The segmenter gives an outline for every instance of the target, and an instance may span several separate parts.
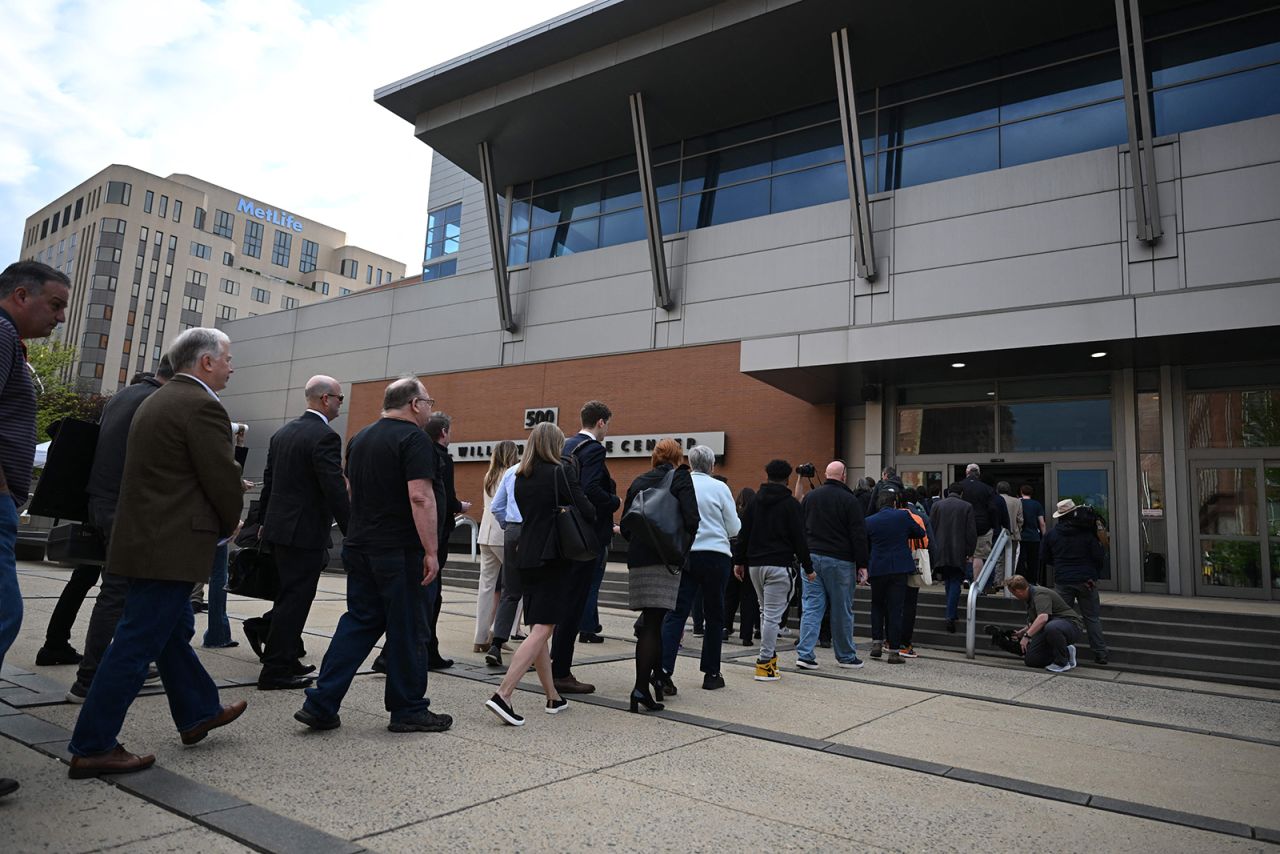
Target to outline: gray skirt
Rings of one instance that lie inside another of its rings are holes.
[[[663,564],[629,568],[629,605],[632,610],[639,610],[647,608],[660,608],[670,610],[675,607],[680,579],[680,575],[672,574]]]

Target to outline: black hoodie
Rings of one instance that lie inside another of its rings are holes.
[[[800,504],[791,494],[787,486],[782,483],[767,482],[761,485],[755,497],[744,510],[741,529],[736,542],[735,563],[750,566],[790,566],[797,557],[807,573],[813,569],[805,535],[803,515]]]

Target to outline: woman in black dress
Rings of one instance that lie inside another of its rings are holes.
[[[558,426],[543,422],[532,431],[516,476],[514,493],[523,521],[514,559],[522,587],[524,620],[532,628],[512,656],[506,676],[496,692],[486,703],[486,707],[507,724],[521,727],[525,721],[511,706],[512,695],[517,684],[532,662],[546,696],[546,713],[555,714],[567,708],[567,703],[554,688],[549,645],[556,624],[563,621],[569,600],[570,561],[559,554],[556,527],[557,507],[574,504],[588,523],[594,521],[596,512],[581,490],[575,466],[562,460],[564,437]]]

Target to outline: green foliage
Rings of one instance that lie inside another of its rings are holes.
[[[47,429],[50,424],[63,418],[72,417],[96,422],[107,399],[102,394],[78,392],[68,378],[76,356],[76,347],[59,341],[48,339],[28,344],[28,359],[34,374],[37,402],[37,441],[42,442],[50,438]]]

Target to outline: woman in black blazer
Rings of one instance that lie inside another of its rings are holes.
[[[576,468],[562,459],[564,435],[556,425],[544,423],[533,428],[515,479],[515,500],[522,516],[522,525],[513,560],[520,574],[525,622],[532,628],[512,656],[506,676],[496,692],[486,703],[486,707],[507,724],[521,727],[525,721],[510,705],[515,686],[533,663],[547,698],[546,713],[555,714],[566,708],[567,703],[554,688],[548,645],[556,625],[563,620],[569,600],[570,560],[560,555],[556,533],[556,519],[560,507],[571,504],[576,506],[586,522],[594,522],[595,511],[580,487]]]

